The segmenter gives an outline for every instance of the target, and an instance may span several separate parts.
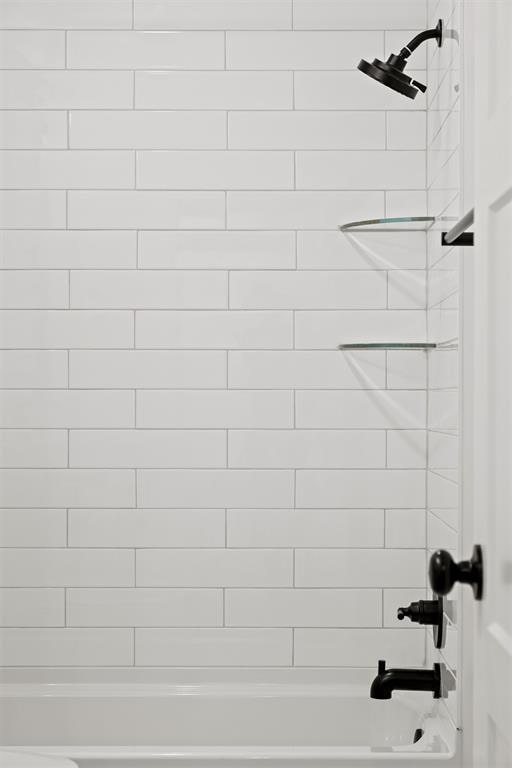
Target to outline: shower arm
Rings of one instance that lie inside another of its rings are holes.
[[[430,39],[436,39],[439,47],[442,45],[443,31],[443,27],[442,20],[439,21],[435,28],[425,30],[419,33],[405,46],[401,50],[399,54],[391,54],[388,59],[388,63],[403,70],[408,59],[415,50],[424,42]]]

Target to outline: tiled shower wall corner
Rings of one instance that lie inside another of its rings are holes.
[[[442,344],[443,348],[429,354],[428,379],[428,437],[427,530],[429,555],[438,548],[448,549],[455,559],[459,560],[459,420],[460,400],[459,377],[459,309],[460,259],[463,248],[441,246],[441,230],[449,229],[463,213],[463,189],[461,173],[462,144],[461,137],[461,103],[464,96],[461,92],[461,48],[457,38],[448,36],[442,48],[432,52],[428,66],[428,78],[430,93],[427,115],[428,137],[427,150],[428,196],[429,214],[448,219],[434,227],[427,237],[428,281],[428,321],[429,339]],[[440,653],[430,652],[431,661],[443,661],[456,678],[458,664],[457,609],[457,589],[447,599],[448,622],[446,646]],[[458,34],[461,41],[462,11],[460,0],[429,0],[429,24],[435,25],[439,17],[445,18],[447,30]],[[458,726],[457,694],[452,690],[447,702],[451,717]]]
[[[335,227],[348,220],[425,213],[426,100],[408,101],[356,72],[358,58],[385,57],[426,25],[425,0],[356,0],[0,0],[0,209],[1,243],[0,382],[1,656],[3,666],[375,666],[379,657],[397,665],[423,665],[426,634],[396,619],[396,606],[425,594],[426,356],[422,353],[338,353],[334,347],[341,341],[423,341],[426,337],[426,238],[423,233],[340,236]],[[455,487],[445,464],[429,471],[431,507],[449,507],[432,499]],[[453,396],[442,366],[438,386],[431,368],[431,400]],[[438,525],[453,531],[453,520],[430,509],[430,541]],[[445,457],[452,424],[429,433]],[[451,297],[434,301],[438,317],[450,318]],[[427,49],[414,54],[420,80],[426,76]],[[431,278],[451,265],[447,254],[432,265]],[[434,131],[429,146],[447,131]]]

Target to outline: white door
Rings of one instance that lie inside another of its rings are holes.
[[[474,490],[475,542],[484,545],[484,600],[475,605],[474,716],[474,757],[477,768],[512,767],[512,58],[512,0],[479,0],[475,4],[475,214],[475,399]]]

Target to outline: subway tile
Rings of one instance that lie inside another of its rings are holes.
[[[50,70],[28,71],[12,70],[0,72],[0,108],[5,109],[130,109],[133,103],[133,75],[129,72],[94,72],[75,70]]]
[[[426,150],[426,112],[405,112],[394,111],[387,114],[386,119],[387,141],[386,145],[389,150]]]
[[[382,357],[374,352],[364,352],[348,357],[336,351],[280,351],[236,352],[229,352],[229,386],[234,388],[305,389],[309,388],[320,389],[355,389],[376,388],[384,386],[384,367]]]
[[[0,312],[0,345],[5,348],[31,348],[35,353],[36,348],[53,350],[72,348],[132,347],[134,334],[132,313],[117,311],[90,311],[70,310],[64,311],[10,310]],[[60,366],[61,362],[54,351],[52,360],[49,356],[48,361]],[[27,270],[29,276],[34,273]]]
[[[66,193],[62,191],[40,191],[0,190],[0,229],[17,229],[21,228],[34,229],[58,229],[65,226],[66,216]]]
[[[424,391],[388,391],[371,392],[307,391],[297,392],[296,398],[297,418],[297,427],[301,428],[390,429],[424,429],[426,425],[426,399]]]
[[[425,472],[420,470],[368,470],[297,470],[297,506],[307,508],[318,507],[410,507],[421,506],[424,500],[425,482]]]
[[[422,270],[403,271],[397,270],[388,274],[388,301],[390,309],[424,309],[426,305],[426,273]]]
[[[5,507],[54,507],[129,506],[135,504],[135,480],[133,471],[129,470],[11,469],[0,470],[0,504]]]
[[[384,511],[377,509],[338,509],[334,510],[316,509],[230,509],[227,515],[227,546],[241,547],[382,547],[384,540]]]
[[[63,589],[7,589],[0,589],[0,627],[48,627],[65,626],[65,598]]]
[[[429,386],[431,390],[438,389],[453,388],[457,388],[459,380],[459,350],[456,348],[437,349],[429,354],[428,360],[429,382]]]
[[[449,469],[457,469],[459,465],[459,435],[440,432],[428,432],[428,448],[429,468],[442,470]]]
[[[83,270],[71,273],[71,306],[77,308],[137,309],[196,308],[208,309],[223,308],[227,305],[227,276],[221,272],[175,271],[141,271],[135,270],[119,271],[87,271]]]
[[[197,230],[186,232],[141,232],[139,246],[139,264],[140,268],[181,269],[282,269],[295,268],[295,246],[293,232],[276,232],[253,231],[249,232],[223,231],[202,232]]]
[[[64,548],[56,549],[7,549],[3,552],[0,576],[2,586],[31,587],[110,586],[115,587],[134,585],[134,553],[128,550],[115,550],[69,549]]]
[[[124,151],[103,151],[99,152],[74,150],[66,151],[56,150],[34,151],[13,150],[0,152],[0,171],[2,175],[2,184],[5,189],[74,189],[129,188],[134,186],[134,165],[132,153]]]
[[[385,145],[385,137],[384,114],[374,113],[370,121],[366,112],[302,111],[252,112],[231,112],[228,116],[228,133],[230,149],[248,149],[253,150],[270,149],[293,150],[315,149],[319,150],[332,149],[383,149]]]
[[[161,151],[139,152],[137,156],[137,187],[141,189],[179,189],[184,190],[203,189],[207,190],[232,189],[294,189],[294,161],[292,152],[238,151],[203,151],[190,151],[182,152]]]
[[[387,466],[391,468],[425,468],[426,464],[426,431],[422,430],[393,430],[387,432]]]
[[[3,547],[62,547],[66,545],[67,533],[66,509],[0,509],[0,540]]]
[[[30,350],[8,350],[2,349],[0,353],[0,389],[26,389],[30,388],[43,389],[62,388],[67,386],[67,353],[63,351],[50,350],[46,351],[34,349]],[[7,346],[2,340],[0,345]]]
[[[292,552],[285,550],[264,550],[206,549],[165,549],[137,550],[137,586],[214,587],[264,587],[291,586],[293,575]]]
[[[289,312],[214,311],[158,312],[142,311],[137,314],[136,346],[141,348],[236,349],[284,349],[293,347],[293,315]]]
[[[101,31],[93,32],[69,32],[67,36],[67,65],[72,69],[116,69],[151,70],[182,69],[193,70],[224,69],[224,35],[219,32],[181,32]]]
[[[289,507],[293,502],[293,472],[284,470],[138,470],[138,486],[139,502],[141,506],[156,507],[199,507],[208,505],[218,507]]]
[[[385,436],[383,432],[362,431],[308,430],[276,430],[266,431],[261,429],[252,431],[236,430],[229,435],[228,466],[239,468],[340,468],[385,467]]]
[[[21,31],[8,31],[0,32],[0,68],[17,70],[26,69],[57,69],[65,66],[65,40],[64,33],[55,31],[47,32],[29,31],[25,29]],[[0,15],[2,10],[0,6]]]
[[[289,428],[293,426],[293,406],[292,393],[275,391],[235,391],[231,390],[193,391],[189,389],[170,392],[166,391],[137,392],[137,426],[149,428],[177,428],[240,429]]]
[[[0,4],[0,24],[1,28],[40,29],[58,29],[127,28],[131,27],[132,17],[130,0],[42,0],[3,0]]]
[[[179,388],[206,389],[226,386],[226,361],[224,352],[210,351],[150,351],[142,350],[70,351],[70,387],[76,387],[116,389]]]
[[[426,543],[425,536],[425,509],[387,509],[385,513],[385,533],[386,547],[393,548],[424,548]]]
[[[428,485],[427,494],[428,506],[432,509],[441,509],[446,511],[447,519],[456,520],[458,515],[459,495],[459,487],[457,483],[432,471],[427,472]]]
[[[137,109],[197,109],[226,110],[237,109],[254,110],[277,109],[292,109],[293,85],[292,72],[232,72],[228,71],[188,72],[163,72],[137,72],[135,77],[136,97],[135,102]]]
[[[226,625],[238,627],[334,627],[347,626],[376,627],[382,624],[382,598],[380,589],[368,590],[271,589],[233,589],[226,591]]]
[[[0,426],[7,428],[45,428],[49,429],[62,428],[92,428],[122,428],[134,426],[134,392],[71,390],[5,390],[2,395],[3,408],[0,414]]]
[[[257,667],[290,666],[292,658],[292,641],[291,630],[283,629],[244,629],[226,628],[210,629],[206,628],[190,629],[136,629],[136,666],[219,667]]]
[[[449,526],[446,522],[435,514],[431,512],[427,515],[427,545],[429,553],[440,548],[448,549],[456,559],[456,555],[459,550],[459,535],[458,531]]]
[[[299,29],[406,29],[417,26],[423,28],[426,23],[424,3],[407,0],[392,0],[386,3],[385,7],[379,2],[372,0],[344,0],[340,4],[339,0],[294,0],[294,28]]]
[[[407,586],[425,587],[425,554],[423,550],[357,549],[324,549],[311,549],[297,550],[295,557],[295,582],[298,587],[389,588]]]
[[[226,466],[226,433],[222,430],[205,430],[201,431],[187,430],[111,430],[72,430],[69,436],[69,467],[139,468],[213,468]],[[2,438],[0,432],[0,450]]]
[[[0,431],[0,466],[13,468],[34,467],[67,467],[68,440],[66,431],[53,429],[47,430],[18,430],[9,429]]]
[[[0,318],[0,387],[4,389],[0,424],[0,540],[8,555],[0,570],[0,623],[7,666],[370,667],[384,654],[389,664],[419,666],[424,663],[424,630],[404,632],[395,608],[425,594],[425,512],[426,362],[428,358],[431,426],[449,430],[454,394],[435,391],[453,379],[452,365],[437,355],[336,352],[341,342],[425,340],[425,276],[427,238],[424,232],[342,234],[336,228],[348,220],[457,210],[451,187],[457,159],[447,165],[456,122],[446,118],[458,74],[442,77],[447,48],[429,62],[430,121],[423,100],[409,101],[356,72],[354,62],[400,48],[412,29],[424,29],[425,4],[393,0],[385,7],[371,0],[36,0],[0,0],[0,110],[0,160],[5,181],[0,196],[0,268],[4,268]],[[452,545],[458,499],[452,434],[431,432],[428,480],[429,546],[443,538]],[[428,326],[436,338],[454,336],[455,301],[442,296]],[[438,263],[438,242],[427,245],[434,276],[452,270],[453,255]],[[426,195],[424,154],[428,134],[432,188]]]
[[[429,428],[445,431],[452,430],[457,430],[459,425],[460,394],[458,389],[432,390],[429,393]]]
[[[400,94],[389,89],[383,87],[355,70],[354,64],[363,53],[360,48],[352,62],[352,71],[299,71],[295,73],[294,85],[295,93],[295,107],[299,110],[402,110],[406,109],[424,111],[425,107],[420,101],[407,100]],[[416,73],[409,70],[409,76],[413,77],[417,76],[424,77],[424,73]],[[368,55],[373,59],[376,54],[372,49]]]
[[[133,663],[133,629],[110,629],[46,628],[30,629],[0,629],[0,642],[2,649],[2,661],[6,666],[31,667],[73,667],[104,666],[108,667],[129,666]]]
[[[389,389],[426,389],[427,381],[427,363],[428,359],[427,354],[423,351],[414,351],[408,350],[406,354],[402,351],[389,351],[387,357],[387,385]],[[425,313],[422,312],[423,317]]]
[[[65,309],[68,305],[68,274],[63,271],[26,271],[10,270],[0,272],[0,308],[5,310],[20,309]]]
[[[225,205],[224,194],[219,192],[107,191],[72,191],[68,193],[69,199],[69,225],[71,229],[191,229],[223,229],[225,222]]]
[[[371,309],[384,308],[386,304],[386,273],[365,271],[336,272],[322,271],[296,271],[270,272],[236,272],[230,275],[230,304],[231,308],[251,309],[335,309],[341,306],[347,309]]]
[[[454,150],[458,148],[461,143],[461,125],[460,110],[457,105],[451,110],[427,110],[427,145],[428,149],[449,149]]]
[[[252,70],[250,69],[323,70],[351,69],[363,50],[371,50],[374,56],[384,55],[382,32],[366,31],[324,31],[320,32],[310,31],[269,31],[265,32],[228,32],[226,42],[226,60],[228,69]]]
[[[221,626],[223,618],[223,598],[221,589],[159,589],[126,588],[122,589],[71,589],[67,591],[67,618],[69,626],[118,627],[168,627]]]
[[[389,217],[414,216],[421,216],[429,215],[427,207],[427,196],[425,191],[408,189],[407,191],[400,191],[394,190],[385,192],[386,206],[386,215]]]
[[[342,233],[336,231],[314,232],[298,232],[298,268],[304,269],[377,270],[412,269],[424,269],[426,264],[426,241],[425,234],[421,232],[374,233],[370,232]]]
[[[139,110],[123,111],[96,111],[78,110],[70,112],[70,144],[71,148],[94,149],[224,149],[226,145],[226,117],[224,112],[204,111],[143,111]]]
[[[0,233],[0,267],[7,269],[110,269],[136,267],[136,236],[134,232],[110,231],[101,232],[60,230],[52,231],[6,230]]]
[[[347,151],[297,152],[297,189],[335,190],[387,189],[423,189],[425,185],[425,152],[395,152],[389,150],[368,152]]]
[[[162,547],[169,548],[192,547],[220,547],[225,545],[225,509],[70,509],[69,514],[69,545],[75,547]]]
[[[376,667],[376,659],[385,658],[389,666],[422,666],[424,662],[424,632],[408,633],[395,629],[296,629],[295,634],[295,667],[318,667]]]
[[[384,215],[383,192],[316,192],[228,192],[227,205],[228,227],[232,229],[328,229],[337,227],[341,223],[355,219],[362,219]]]
[[[415,342],[423,340],[426,335],[426,323],[425,312],[401,310],[353,311],[348,310],[328,311],[310,311],[295,313],[295,344],[297,349],[335,349],[339,343],[365,343],[369,338],[374,343],[397,342]]]
[[[5,110],[2,114],[2,120],[0,126],[0,149],[33,149],[37,150],[48,149],[65,149],[67,145],[67,120],[65,111],[9,111]]]
[[[218,29],[222,30],[239,29],[287,29],[291,27],[292,17],[292,0],[246,0],[242,3],[238,0],[135,0],[135,28],[158,29]]]

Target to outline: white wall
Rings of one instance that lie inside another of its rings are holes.
[[[396,621],[396,606],[422,596],[425,586],[425,493],[426,359],[423,353],[338,353],[334,347],[341,341],[422,341],[426,335],[424,234],[339,236],[336,224],[353,219],[425,212],[425,98],[412,102],[377,85],[355,70],[359,57],[384,57],[425,25],[426,2],[324,0],[134,0],[0,0],[0,138],[1,310],[0,511],[2,543],[0,660],[4,666],[374,666],[382,656],[395,665],[422,665],[425,651],[423,631]],[[427,61],[425,48],[414,56],[421,77]],[[452,488],[441,472],[430,472],[430,479]]]
[[[461,63],[464,41],[461,3],[457,0],[429,0],[429,24],[434,26],[440,16],[445,20],[448,33],[442,49],[433,51],[428,63],[428,77],[430,92],[427,115],[428,137],[427,152],[429,213],[440,218],[427,238],[428,276],[428,317],[429,339],[446,346],[429,354],[428,381],[428,459],[427,518],[428,554],[439,548],[449,550],[456,561],[465,555],[459,548],[460,520],[459,502],[460,492],[459,428],[461,400],[459,325],[461,257],[471,258],[470,249],[441,246],[441,231],[449,229],[464,212],[462,165],[463,151],[462,120],[463,103]],[[430,652],[430,660],[443,661],[455,679],[460,668],[457,627],[459,592],[458,587],[447,597],[447,646],[439,653]],[[458,727],[460,720],[457,705],[458,690],[450,692],[447,704],[449,715]],[[459,35],[460,42],[448,35],[454,32]]]

